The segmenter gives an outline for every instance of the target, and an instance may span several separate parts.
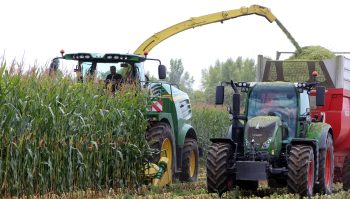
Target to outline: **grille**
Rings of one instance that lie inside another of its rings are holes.
[[[267,141],[270,137],[272,137],[274,132],[276,123],[273,122],[273,123],[263,127],[256,128],[256,126],[252,126],[248,127],[247,134],[248,143],[249,141],[250,143],[253,138],[256,144],[257,144],[258,148],[261,148],[262,144]]]

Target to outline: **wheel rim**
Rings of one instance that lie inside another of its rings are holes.
[[[313,161],[311,160],[309,161],[308,176],[308,189],[309,193],[312,193],[313,187],[314,181],[313,183],[314,178],[313,165]]]
[[[325,173],[325,178],[326,188],[328,189],[330,187],[331,181],[331,154],[329,149],[328,149],[326,154],[326,158]]]
[[[193,177],[195,174],[195,162],[196,158],[195,155],[194,150],[192,150],[190,156],[190,177]]]
[[[162,153],[161,157],[167,157],[168,159],[167,167],[170,168],[171,168],[172,162],[172,148],[170,140],[167,138],[163,141],[161,149]]]

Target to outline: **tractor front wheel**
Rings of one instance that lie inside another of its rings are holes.
[[[343,189],[346,191],[350,190],[350,155],[347,155],[345,159],[343,165],[343,174],[342,179],[343,185]]]
[[[153,154],[148,160],[152,163],[158,164],[159,161],[161,157],[165,157],[169,159],[168,160],[167,167],[170,168],[171,173],[168,174],[171,176],[171,180],[173,179],[174,175],[175,166],[174,162],[175,152],[173,144],[173,138],[169,124],[162,122],[160,122],[153,125],[153,126],[149,128],[146,134],[146,139],[150,146],[150,148],[155,150]]]
[[[198,171],[198,160],[199,154],[198,149],[197,142],[195,139],[187,138],[186,137],[185,142],[183,147],[182,164],[181,170],[182,170],[180,177],[180,181],[193,182],[197,181]]]
[[[315,166],[313,148],[310,146],[296,145],[291,148],[289,157],[288,166],[288,172],[287,185],[290,192],[299,194],[302,196],[306,196],[311,197],[313,193],[315,174]]]
[[[321,151],[320,153],[319,162],[319,184],[315,185],[316,190],[321,193],[324,194],[331,194],[333,189],[334,168],[334,157],[333,140],[331,134],[328,134],[326,146],[326,149]]]
[[[234,186],[235,178],[227,173],[229,165],[230,158],[233,152],[231,144],[226,143],[212,143],[208,151],[207,162],[207,188],[209,193],[217,193],[221,196],[225,192],[230,190]]]

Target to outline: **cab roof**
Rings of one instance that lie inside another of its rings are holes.
[[[139,55],[130,54],[126,54],[108,53],[104,54],[98,53],[75,53],[73,54],[65,54],[62,58],[66,60],[75,60],[85,62],[92,62],[111,63],[117,63],[121,62],[136,63],[143,62],[147,59],[145,57],[137,56]]]

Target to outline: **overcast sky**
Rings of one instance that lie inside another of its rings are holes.
[[[350,29],[349,25],[350,13],[350,1],[295,0],[291,1],[272,0],[264,1],[238,0],[149,0],[145,1],[137,0],[101,0],[97,1],[87,0],[1,0],[0,5],[0,20],[1,24],[0,37],[0,58],[4,51],[7,59],[20,58],[24,55],[26,63],[31,64],[37,59],[39,63],[45,63],[53,57],[58,56],[60,49],[64,49],[68,53],[78,52],[123,53],[132,53],[144,40],[163,29],[192,17],[258,4],[270,8],[272,12],[287,28],[301,46],[312,45],[321,45],[333,51],[350,51]],[[182,58],[185,69],[194,75],[196,88],[200,86],[201,70],[214,64],[217,59],[223,61],[230,57],[235,58],[239,56],[256,59],[257,55],[261,54],[274,58],[277,51],[295,51],[294,47],[275,23],[270,23],[263,17],[252,15],[219,23],[203,26],[180,33],[166,40],[157,46],[150,52],[149,57],[160,58],[167,67],[171,58]]]

